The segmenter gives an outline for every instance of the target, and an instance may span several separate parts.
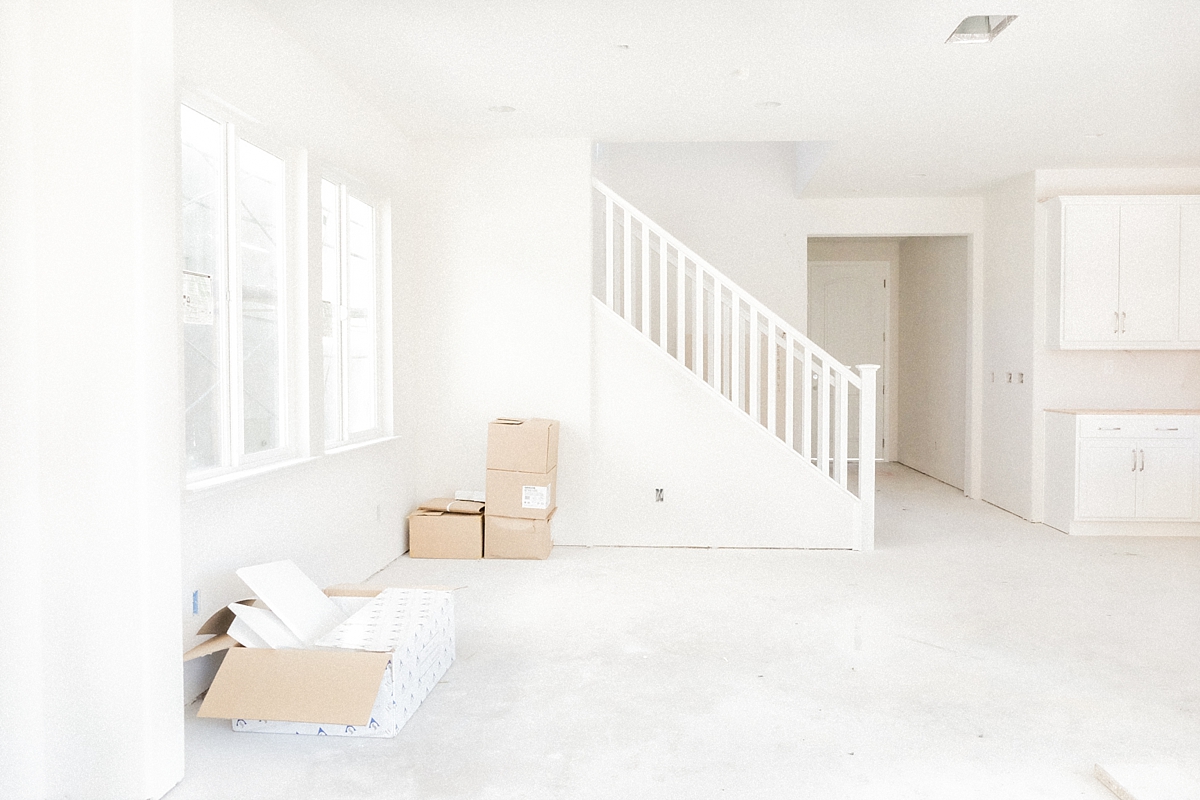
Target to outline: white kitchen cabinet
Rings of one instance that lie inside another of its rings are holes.
[[[1200,349],[1200,198],[1190,196],[1073,196],[1052,198],[1049,202],[1047,238],[1048,316],[1048,345],[1064,349]]]
[[[1068,533],[1157,534],[1200,535],[1200,442],[1195,434],[1196,415],[1188,413],[1172,414],[1067,411],[1047,413],[1045,522]]]

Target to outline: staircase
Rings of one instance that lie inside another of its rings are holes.
[[[593,181],[596,194],[596,232],[604,244],[596,248],[595,295],[603,313],[614,315],[640,334],[641,339],[686,370],[694,382],[740,415],[759,436],[768,437],[821,480],[804,480],[803,496],[795,498],[797,513],[828,503],[852,502],[853,512],[841,546],[866,551],[874,547],[875,447],[875,388],[877,365],[844,366],[597,179]],[[850,446],[850,424],[857,425],[857,453]]]

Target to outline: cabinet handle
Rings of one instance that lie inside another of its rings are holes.
[[[1119,325],[1119,313],[1114,310],[1114,334],[1119,333],[1120,330]]]
[[[1180,429],[1177,427],[1159,427],[1155,429],[1158,431],[1177,431]]]
[[[1137,472],[1137,465],[1138,461],[1137,454],[1137,450],[1136,448],[1132,450],[1133,456],[1133,464],[1130,472]]]
[[[1119,431],[1122,429],[1118,426],[1119,427],[1099,427],[1098,430],[1103,431]]]
[[[1144,450],[1139,450],[1141,458],[1141,462],[1140,466],[1139,471],[1144,471],[1145,465],[1145,461]]]
[[[1120,318],[1120,333],[1125,333],[1125,327],[1126,313],[1121,311]]]

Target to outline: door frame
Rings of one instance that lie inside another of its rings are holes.
[[[883,388],[881,398],[883,409],[882,447],[877,454],[876,461],[894,461],[893,454],[897,452],[894,433],[898,428],[898,404],[892,401],[895,395],[889,395],[887,391],[888,386],[894,387],[898,385],[895,371],[899,363],[898,352],[899,339],[898,332],[898,316],[896,312],[898,305],[899,265],[890,261],[870,260],[840,261],[818,260],[807,261],[805,279],[805,307],[806,315],[805,336],[809,335],[807,315],[811,271],[814,266],[876,268],[884,266],[887,277],[885,317],[886,340],[882,370],[885,380],[879,383]]]

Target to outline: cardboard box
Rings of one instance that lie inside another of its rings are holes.
[[[489,423],[488,431],[486,468],[513,472],[550,473],[557,465],[559,421],[544,419],[522,419],[500,418]],[[489,488],[488,501],[492,497]]]
[[[487,513],[497,516],[524,519],[548,519],[556,508],[556,495],[557,473],[556,468],[546,473],[516,472],[492,469],[488,469],[486,475]]]
[[[552,549],[551,519],[540,520],[518,519],[485,515],[485,540],[484,557],[491,559],[547,559]]]
[[[287,561],[237,571],[260,597],[254,605],[232,604],[215,614],[200,630],[216,636],[185,654],[185,660],[226,649],[225,657],[198,713],[202,717],[229,718],[235,731],[374,737],[394,737],[456,657],[452,592],[438,589],[374,589],[334,587],[323,593]],[[242,621],[267,639],[272,632],[257,615],[245,615],[246,607],[258,609],[307,645],[285,649],[241,645],[234,635],[246,638],[247,631],[235,632],[234,627]],[[304,637],[304,624],[318,619],[330,613],[339,621],[309,642]],[[269,595],[274,602],[261,602]]]
[[[409,516],[409,556],[414,558],[482,559],[483,543],[483,504],[449,499],[438,499],[421,505],[420,509]]]

